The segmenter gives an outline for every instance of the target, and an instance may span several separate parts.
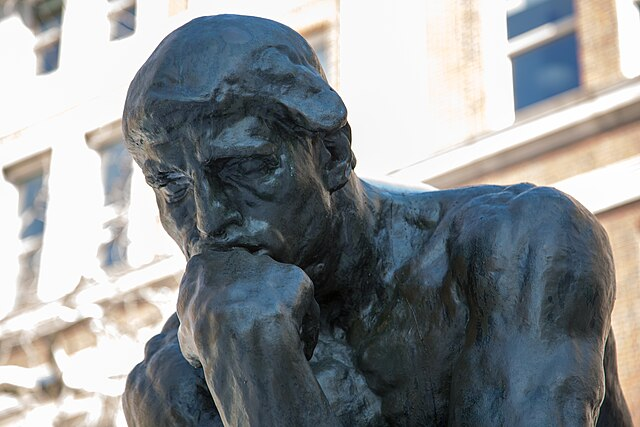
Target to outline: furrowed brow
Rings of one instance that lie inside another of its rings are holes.
[[[161,166],[151,161],[147,161],[143,170],[146,182],[151,186],[155,188],[159,188],[166,185],[167,183],[177,181],[183,179],[191,180],[187,175],[179,171],[167,169],[168,170],[163,170]]]

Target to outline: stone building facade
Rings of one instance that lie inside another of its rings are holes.
[[[316,49],[331,82],[348,105],[360,175],[412,183],[422,182],[444,188],[483,183],[512,183],[525,181],[554,186],[568,193],[598,215],[610,235],[617,265],[618,295],[613,317],[622,383],[636,422],[640,424],[640,326],[640,122],[640,62],[633,51],[640,36],[640,13],[635,0],[560,0],[359,2],[334,0],[215,1],[199,0],[0,0],[0,59],[0,92],[3,119],[0,123],[0,280],[4,283],[0,301],[0,425],[108,426],[125,424],[119,400],[127,373],[142,357],[143,346],[173,311],[184,259],[160,228],[151,192],[121,145],[120,115],[129,80],[166,33],[197,16],[224,13],[240,13],[268,17],[285,23],[302,33]]]

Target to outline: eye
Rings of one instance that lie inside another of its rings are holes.
[[[176,203],[183,199],[191,187],[191,180],[187,177],[183,175],[175,173],[169,173],[164,176],[162,184],[158,188],[167,203]]]
[[[273,156],[264,156],[260,157],[253,157],[231,160],[226,163],[223,170],[224,174],[237,177],[260,178],[274,171],[279,164],[278,160]]]

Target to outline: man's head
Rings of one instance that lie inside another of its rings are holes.
[[[188,257],[208,246],[217,247],[243,246],[252,251],[264,250],[278,260],[299,264],[307,262],[322,244],[331,221],[332,194],[346,183],[355,164],[350,148],[350,131],[346,119],[346,109],[340,98],[329,86],[315,54],[302,37],[289,28],[273,21],[251,17],[222,15],[196,19],[170,34],[158,47],[136,75],[130,86],[124,110],[123,125],[127,146],[155,191],[163,225]]]
[[[137,73],[130,86],[124,110],[123,124],[128,143],[133,147],[142,143],[140,133],[159,131],[154,122],[161,119],[166,125],[180,126],[187,119],[212,119],[224,117],[234,112],[241,112],[280,122],[289,128],[331,134],[346,125],[346,109],[340,98],[327,83],[324,73],[314,52],[300,35],[286,26],[270,20],[247,16],[219,15],[198,18],[179,28],[164,39]]]

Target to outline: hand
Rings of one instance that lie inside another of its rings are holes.
[[[299,347],[302,343],[302,350],[307,360],[311,359],[318,338],[319,324],[319,307],[313,296],[313,283],[298,266],[279,263],[266,255],[253,255],[241,248],[225,252],[207,252],[194,256],[189,260],[180,288],[178,303],[178,312],[181,322],[179,338],[183,355],[195,366],[199,366],[205,340],[209,343],[206,347],[210,349],[214,342],[221,344],[227,338],[231,338],[237,343],[251,343],[252,350],[258,350],[259,343],[269,346],[288,346]]]
[[[317,342],[319,327],[319,307],[314,298],[313,284],[304,272],[296,266],[279,263],[265,255],[253,255],[241,248],[226,252],[211,252],[191,257],[180,287],[177,310],[181,323],[178,334],[181,350],[193,366],[202,366],[207,384],[225,425],[269,425],[334,426],[338,423],[305,357],[310,358]]]

